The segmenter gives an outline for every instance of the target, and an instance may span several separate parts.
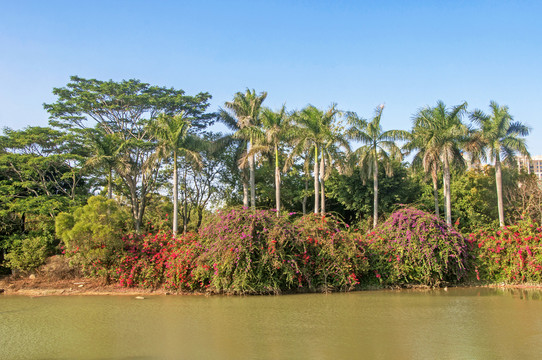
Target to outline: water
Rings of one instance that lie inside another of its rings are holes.
[[[138,300],[131,296],[101,296],[31,297],[0,296],[0,359],[362,359],[542,359],[542,292],[534,290],[508,290],[471,288],[427,291],[372,291],[351,293],[245,297],[159,296]]]

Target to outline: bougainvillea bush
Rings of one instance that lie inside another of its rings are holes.
[[[351,290],[357,287],[368,272],[369,263],[363,247],[348,230],[348,226],[330,215],[313,215],[298,217],[294,214],[277,216],[273,211],[253,211],[246,209],[231,209],[217,212],[206,221],[197,233],[188,233],[173,237],[170,232],[131,234],[122,237],[123,247],[112,250],[112,260],[106,263],[97,258],[87,266],[87,274],[103,277],[124,287],[165,288],[172,291],[198,291],[216,293],[260,294],[265,293],[278,293],[286,291],[326,291]]]
[[[293,214],[277,217],[273,211],[250,211],[243,208],[217,212],[200,228],[199,235],[203,249],[194,275],[202,287],[214,292],[243,293],[277,293],[283,291],[304,289],[308,291],[331,290],[349,290],[359,284],[358,278],[368,271],[368,262],[340,222],[329,216],[306,216],[292,221]]]
[[[479,230],[470,234],[468,240],[470,247],[470,253],[474,256],[473,265],[476,278],[480,281],[490,283],[506,283],[510,284],[529,283],[541,284],[542,280],[542,228],[534,223],[529,218],[511,226],[488,228]]]
[[[466,276],[467,264],[467,247],[465,238],[442,220],[431,214],[412,208],[405,208],[395,212],[382,224],[373,231],[358,241],[366,244],[373,279],[377,282],[387,285],[405,285],[409,284],[435,286],[444,283],[457,283]]]

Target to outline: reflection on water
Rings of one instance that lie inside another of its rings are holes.
[[[542,353],[542,293],[537,290],[485,289],[461,289],[414,291],[372,291],[352,293],[238,297],[166,296],[151,297],[143,301],[123,296],[97,297],[45,297],[37,298],[0,296],[0,359],[301,359],[371,358],[375,359],[538,359]]]

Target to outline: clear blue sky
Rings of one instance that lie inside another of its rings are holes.
[[[434,105],[439,98],[451,106],[467,100],[470,109],[479,108],[487,112],[490,99],[509,106],[514,117],[533,128],[527,142],[532,155],[542,154],[542,125],[540,108],[542,98],[542,1],[221,1],[0,1],[0,125],[19,129],[29,125],[47,125],[48,115],[41,106],[45,102],[53,102],[52,88],[65,86],[71,75],[104,80],[139,79],[150,84],[184,89],[189,95],[205,90],[213,96],[210,110],[215,110],[237,92],[249,88],[269,92],[265,105],[275,108],[286,102],[288,109],[300,109],[309,103],[324,108],[336,101],[340,109],[355,111],[361,116],[369,118],[378,104],[386,103],[382,121],[385,129],[410,129],[412,115],[421,106]]]

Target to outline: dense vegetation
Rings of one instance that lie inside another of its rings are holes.
[[[241,293],[348,290],[365,286],[454,284],[469,281],[518,283],[541,282],[542,256],[538,246],[542,216],[542,192],[536,178],[515,168],[516,155],[528,155],[524,138],[530,130],[512,118],[507,107],[491,102],[489,115],[479,110],[468,111],[466,102],[450,108],[441,102],[414,113],[412,131],[384,130],[384,106],[378,106],[371,121],[333,105],[324,111],[311,105],[299,110],[264,108],[266,93],[239,92],[216,113],[208,112],[210,95],[203,92],[190,97],[181,90],[152,86],[136,80],[117,82],[72,77],[65,88],[54,88],[57,102],[43,105],[50,115],[50,127],[28,127],[22,130],[4,129],[0,144],[0,270],[33,272],[51,255],[68,257],[71,264],[90,276],[100,276],[124,286],[164,287],[176,291],[203,291]],[[231,133],[215,133],[210,126],[217,121],[227,126]],[[411,154],[411,163],[403,161],[406,154]]]

